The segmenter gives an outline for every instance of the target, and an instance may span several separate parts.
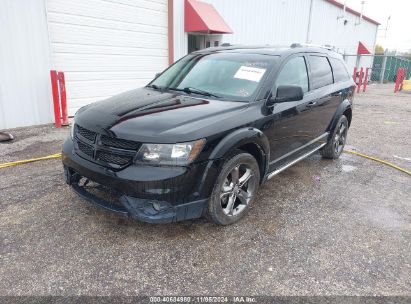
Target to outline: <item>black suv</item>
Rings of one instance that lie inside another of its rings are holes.
[[[167,223],[206,216],[218,224],[227,225],[239,220],[247,211],[255,198],[260,185],[283,170],[318,150],[324,158],[334,159],[339,157],[344,147],[352,116],[352,104],[355,85],[340,55],[325,48],[295,45],[291,47],[236,47],[210,48],[189,54],[168,68],[145,87],[127,92],[81,108],[76,114],[70,136],[63,145],[63,161],[67,183],[81,196],[107,209],[131,216],[142,221],[157,223]]]

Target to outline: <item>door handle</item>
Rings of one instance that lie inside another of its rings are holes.
[[[341,90],[340,92],[338,92],[331,95],[333,96],[341,96],[342,94]]]
[[[317,101],[312,101],[308,103],[307,106],[310,107],[315,106],[317,103]]]

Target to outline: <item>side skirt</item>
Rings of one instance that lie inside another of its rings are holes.
[[[268,180],[270,179],[281,172],[295,164],[304,159],[315,152],[320,149],[324,146],[326,145],[326,143],[322,143],[321,145],[309,151],[292,161],[279,168],[268,174],[266,180]]]

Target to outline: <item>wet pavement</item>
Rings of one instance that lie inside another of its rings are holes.
[[[387,166],[346,153],[337,161],[323,160],[316,154],[278,175],[263,186],[251,210],[242,221],[227,227],[220,227],[202,219],[166,225],[152,225],[117,216],[85,202],[64,185],[60,160],[50,160],[0,170],[0,295],[236,295],[411,295],[411,177]],[[356,96],[353,120],[348,136],[347,148],[390,161],[411,171],[411,94],[392,94],[391,87],[370,85],[367,92]],[[12,142],[0,144],[0,163],[56,153],[70,131],[44,126],[11,130],[16,139]]]

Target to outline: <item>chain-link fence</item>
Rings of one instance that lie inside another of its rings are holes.
[[[371,81],[390,82],[395,82],[398,69],[401,68],[405,68],[407,72],[406,79],[411,78],[411,60],[403,57],[393,56],[381,56],[375,55],[372,68]]]
[[[401,68],[405,68],[406,72],[406,76],[405,79],[411,79],[411,58],[401,57],[402,56],[379,55],[344,55],[344,59],[351,70],[350,72],[353,73],[355,67],[358,74],[362,66],[364,71],[369,67],[369,70],[367,82],[378,82],[380,83],[395,82],[398,69]]]

